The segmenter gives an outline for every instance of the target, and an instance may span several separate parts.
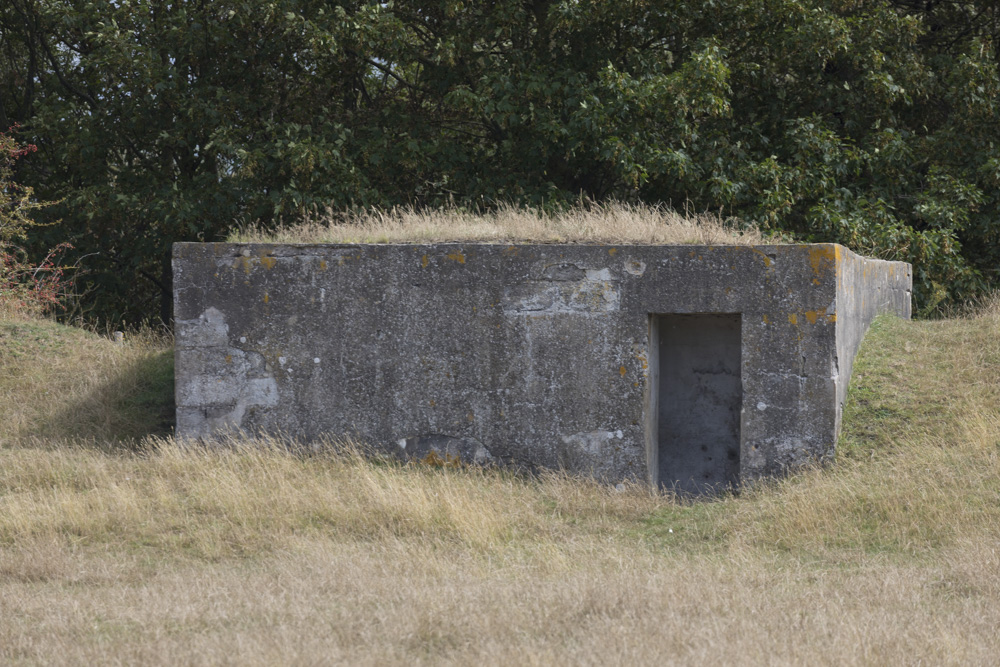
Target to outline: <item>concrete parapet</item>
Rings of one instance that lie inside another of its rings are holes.
[[[500,245],[463,243],[420,245],[179,244],[174,245],[177,429],[180,437],[207,437],[225,428],[284,433],[307,440],[326,434],[354,437],[393,453],[566,469],[611,481],[641,479],[695,493],[767,475],[833,455],[852,359],[871,320],[883,311],[910,317],[910,265],[862,258],[837,245],[695,246]]]

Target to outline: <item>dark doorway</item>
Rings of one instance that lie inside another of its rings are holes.
[[[741,365],[741,318],[739,314],[663,314],[652,316],[651,329],[656,334],[658,364],[656,457],[659,486],[687,494],[707,494],[737,485],[739,478],[740,427],[742,402]]]

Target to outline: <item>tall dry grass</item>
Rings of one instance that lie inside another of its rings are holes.
[[[599,204],[587,203],[554,213],[547,213],[535,208],[503,206],[482,213],[453,209],[419,211],[412,208],[370,209],[355,211],[319,210],[294,224],[270,229],[249,225],[229,236],[228,241],[250,243],[425,243],[447,241],[461,241],[495,243],[524,242],[546,243],[683,244],[718,245],[758,245],[774,241],[757,228],[736,223],[709,213],[686,215],[665,207],[622,203]]]
[[[1000,307],[995,303],[974,316],[934,322],[879,321],[858,356],[838,462],[709,502],[685,504],[636,486],[620,490],[556,474],[528,478],[502,471],[427,468],[365,458],[341,442],[304,456],[273,440],[250,444],[235,437],[224,447],[210,449],[149,437],[140,448],[114,449],[98,441],[22,437],[0,441],[0,662],[19,664],[139,663],[144,664],[493,664],[704,663],[813,664],[994,664],[1000,647]],[[124,367],[97,355],[93,371],[111,385]],[[113,345],[108,340],[88,338],[82,345]],[[45,375],[45,359],[31,372]]]

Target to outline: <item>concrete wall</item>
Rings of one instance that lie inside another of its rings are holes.
[[[439,244],[431,245],[286,245],[176,244],[174,258],[178,436],[203,437],[226,428],[285,433],[308,439],[327,434],[351,436],[410,457],[433,451],[473,460],[570,469],[607,480],[642,479],[700,490],[699,481],[675,478],[657,462],[666,434],[660,429],[661,393],[663,368],[659,314],[738,314],[741,337],[738,476],[742,480],[781,472],[789,466],[832,454],[852,357],[871,318],[881,311],[909,316],[909,265],[860,258],[834,244],[753,247]],[[686,381],[712,392],[709,376],[725,371],[708,364],[689,363]]]
[[[837,298],[838,310],[841,314],[837,329],[837,355],[840,367],[837,390],[838,411],[836,428],[838,432],[854,360],[866,331],[873,319],[883,313],[895,313],[908,320],[911,315],[912,270],[910,264],[875,260],[857,255],[838,246],[838,273]]]

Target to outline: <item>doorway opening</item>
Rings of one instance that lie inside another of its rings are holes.
[[[742,396],[741,365],[741,315],[737,314],[653,314],[650,319],[650,342],[654,363],[650,411],[651,421],[650,462],[655,484],[687,495],[703,495],[736,486],[739,482]]]

